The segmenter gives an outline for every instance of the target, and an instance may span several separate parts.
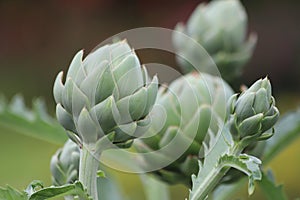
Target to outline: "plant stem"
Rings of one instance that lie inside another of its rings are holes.
[[[79,175],[79,180],[87,189],[88,194],[95,200],[99,199],[98,198],[97,187],[97,172],[99,165],[99,160],[95,158],[99,158],[98,155],[94,155],[84,146],[83,145],[81,152],[80,158]]]
[[[199,191],[198,195],[194,195],[198,197],[197,199],[193,198],[190,200],[201,200],[205,199],[212,190],[218,185],[225,174],[229,171],[230,167],[224,167],[224,166],[217,163],[216,162],[216,166],[213,168],[211,170],[207,175],[203,181],[202,179],[201,185],[198,189],[197,191]],[[236,144],[235,144],[231,151],[227,154],[232,155],[238,155],[242,152],[243,148],[243,146],[238,143]]]
[[[228,168],[224,169],[217,167],[216,169],[211,171],[211,173],[207,174],[207,178],[205,179],[201,185],[204,186],[201,188],[201,192],[198,198],[200,200],[202,200],[206,198],[211,191],[212,191],[222,178],[227,172],[230,169]],[[197,199],[193,199],[191,200],[195,200]]]

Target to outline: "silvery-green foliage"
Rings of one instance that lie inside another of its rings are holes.
[[[37,98],[32,100],[32,107],[27,107],[25,101],[22,95],[18,94],[16,95],[9,101],[2,95],[0,93],[0,125],[1,129],[5,129],[13,132],[22,134],[42,140],[56,144],[63,144],[67,139],[64,130],[56,120],[50,115],[45,102],[42,98]]]
[[[73,182],[75,183],[70,184],[66,184],[61,186],[57,186],[43,187],[36,190],[33,187],[33,192],[28,199],[29,200],[42,200],[49,199],[65,197],[65,200],[75,200],[73,199],[79,200],[77,199],[84,200],[94,200],[87,193],[87,192],[84,186],[81,182],[77,181]]]
[[[57,186],[62,185],[69,183],[74,183],[77,179],[78,181],[79,165],[80,155],[80,151],[79,147],[75,143],[70,140],[68,140],[63,147],[63,148],[59,149],[52,157],[50,165],[50,168],[52,176],[52,180],[53,184]]]
[[[12,187],[8,186],[4,187],[0,187],[0,199],[3,200],[11,199],[14,200],[28,200],[29,198],[27,193],[23,191],[19,191],[16,189]]]
[[[256,43],[256,35],[252,34],[247,39],[247,15],[244,8],[239,0],[215,0],[208,3],[201,3],[192,14],[185,25],[182,23],[178,23],[175,30],[183,33],[192,38],[202,46],[212,58],[225,80],[230,81],[240,75],[242,68],[251,57]],[[197,47],[194,45],[182,35],[175,32],[173,36],[173,43],[178,53],[183,56],[183,58],[177,57],[178,61],[184,72],[188,72],[194,70],[195,66],[193,66],[184,59],[186,59],[201,62],[205,65],[204,58],[199,58]]]
[[[209,156],[205,157],[203,162],[199,161],[199,171],[197,175],[192,177],[193,185],[189,198],[190,200],[203,199],[207,198],[208,194],[220,183],[224,176],[229,170],[230,167],[234,168],[246,174],[249,178],[248,191],[249,194],[253,194],[255,186],[254,181],[261,180],[262,176],[260,169],[261,162],[258,158],[245,154],[241,154],[246,147],[253,144],[259,140],[264,140],[269,138],[274,134],[265,132],[272,128],[278,119],[279,113],[278,109],[275,106],[275,102],[272,96],[271,85],[269,80],[266,78],[257,81],[248,89],[238,96],[237,94],[231,96],[228,102],[228,110],[230,114],[222,131],[222,137],[219,137],[217,144],[211,149]]]
[[[254,192],[255,186],[254,182],[261,179],[262,175],[260,169],[261,162],[258,158],[245,154],[241,154],[238,152],[234,152],[235,147],[234,143],[231,138],[229,131],[225,128],[222,132],[223,137],[219,137],[217,144],[213,147],[209,155],[210,156],[205,157],[203,161],[199,161],[199,171],[197,175],[193,175],[192,178],[193,185],[190,191],[189,200],[199,200],[206,199],[208,196],[220,182],[221,180],[230,168],[234,168],[242,172],[248,176],[248,192],[250,196]]]
[[[248,154],[253,155],[259,158],[264,158],[264,151],[269,151],[266,145],[275,140],[274,138],[265,142],[261,141],[259,143],[255,141],[261,140],[265,140],[272,136],[274,132],[273,126],[277,121],[279,117],[279,112],[275,105],[275,101],[271,94],[271,85],[268,79],[267,78],[261,79],[254,83],[248,90],[243,92],[238,99],[238,95],[233,95],[229,101],[229,111],[231,115],[229,119],[230,131],[236,141],[244,140],[244,145],[246,145],[244,152]],[[223,182],[228,183],[234,182],[241,177],[241,173],[237,171],[232,170],[224,177]],[[278,125],[277,128],[282,129]]]
[[[62,186],[56,186],[44,187],[43,183],[40,181],[35,180],[30,183],[24,191],[20,191],[16,189],[9,186],[8,186],[4,188],[0,187],[0,199],[3,200],[38,200],[51,199],[55,198],[57,199],[60,197],[65,197],[66,200],[72,200],[76,199],[85,200],[92,200],[88,194],[86,192],[83,185],[80,182],[76,181],[74,183],[70,184],[66,184]]]
[[[279,117],[279,112],[275,104],[275,100],[272,95],[272,90],[270,82],[267,78],[256,81],[249,89],[248,89],[243,92],[238,96],[237,95],[233,96],[229,102],[230,118],[230,129],[231,133],[236,141],[239,141],[246,138],[247,139],[252,140],[252,138],[255,140],[263,140],[268,138],[273,135],[273,130],[271,130],[271,133],[264,133],[273,128]]]
[[[109,139],[113,143],[122,147],[130,145],[131,140],[142,135],[145,131],[150,121],[147,116],[151,109],[155,101],[157,92],[158,82],[156,77],[150,80],[145,67],[141,67],[140,62],[133,49],[132,50],[125,40],[113,44],[102,46],[91,53],[82,61],[83,51],[79,51],[75,56],[71,63],[67,73],[65,83],[63,83],[63,72],[59,73],[56,79],[53,90],[56,103],[57,103],[56,112],[58,120],[62,126],[66,129],[71,139],[81,144],[95,144],[103,139]]]
[[[180,183],[190,186],[191,182],[190,178],[192,174],[197,173],[198,169],[198,159],[203,156],[203,150],[211,148],[214,144],[213,138],[217,135],[226,117],[226,109],[227,101],[233,93],[232,89],[221,78],[202,73],[191,73],[179,78],[172,82],[167,89],[162,87],[159,92],[156,106],[161,109],[154,108],[151,114],[153,120],[148,133],[155,136],[142,139],[135,145],[139,152],[145,152],[160,151],[159,155],[149,158],[145,157],[143,163],[145,168],[149,168],[149,166],[154,166],[169,160],[175,160],[167,166],[154,172],[154,174],[164,181],[171,184]],[[165,112],[165,119],[163,119],[162,111]]]

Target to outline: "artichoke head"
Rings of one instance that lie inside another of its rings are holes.
[[[221,78],[202,73],[191,73],[174,80],[167,89],[161,87],[158,93],[157,104],[150,114],[152,117],[152,124],[149,130],[151,137],[139,139],[135,142],[138,152],[146,153],[151,152],[159,152],[157,156],[145,157],[141,165],[147,167],[162,163],[170,159],[170,163],[160,169],[153,171],[155,175],[165,182],[172,184],[182,183],[189,187],[191,183],[191,175],[198,173],[198,160],[203,156],[204,143],[209,143],[209,138],[211,134],[216,135],[221,128],[221,126],[227,116],[226,111],[227,101],[233,93],[232,89]],[[155,109],[158,107],[163,109]]]
[[[74,182],[74,181],[78,180],[78,174],[80,155],[80,150],[76,143],[75,143],[70,140],[68,140],[63,147],[63,148],[59,149],[52,157],[50,165],[50,168],[52,176],[52,181],[54,185],[59,186]]]
[[[158,81],[156,76],[151,80],[148,75],[146,68],[140,65],[140,61],[134,51],[124,40],[123,41],[103,46],[90,53],[83,61],[83,51],[79,51],[73,59],[68,70],[65,83],[63,83],[63,72],[59,73],[55,81],[53,91],[55,100],[57,104],[56,109],[56,114],[59,122],[65,129],[71,139],[80,145],[92,146],[99,145],[102,140],[102,149],[106,145],[116,145],[119,147],[128,147],[132,143],[132,139],[139,137],[146,131],[150,121],[147,116],[155,102],[158,88]],[[104,145],[103,140],[110,141]]]
[[[272,90],[270,82],[267,78],[256,81],[249,89],[248,89],[241,93],[239,96],[235,95],[229,100],[229,111],[231,115],[229,120],[230,126],[230,131],[236,141],[240,141],[244,139],[250,142],[259,140],[263,140],[267,139],[272,136],[273,132],[273,127],[277,121],[279,117],[279,112],[275,104],[275,100],[272,95]],[[265,133],[270,129],[272,130],[270,133]]]
[[[174,30],[185,34],[200,44],[207,52],[211,57],[218,68],[223,78],[227,81],[231,81],[241,74],[242,68],[249,59],[250,59],[257,40],[255,34],[251,34],[247,40],[247,15],[244,8],[239,0],[215,0],[208,3],[201,3],[192,14],[185,25],[182,23],[178,23]],[[200,62],[199,55],[195,54],[196,49],[195,45],[193,45],[183,36],[174,32],[173,42],[177,52],[190,60],[194,60]],[[178,56],[177,59],[184,72],[189,72],[196,69],[190,63]]]

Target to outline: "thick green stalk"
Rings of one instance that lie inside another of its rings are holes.
[[[229,171],[230,167],[224,166],[221,164],[217,164],[217,162],[215,167],[211,169],[210,173],[208,173],[206,177],[201,183],[201,184],[197,190],[198,195],[194,195],[194,197],[198,197],[197,199],[193,198],[190,200],[201,200],[205,199],[220,182],[224,175]],[[242,147],[244,146],[239,143],[235,144],[231,151],[230,150],[229,155],[232,155],[237,156],[241,153],[244,148]]]
[[[98,198],[97,187],[97,172],[99,165],[99,160],[95,158],[99,158],[97,154],[97,157],[84,146],[83,146],[81,150],[80,160],[79,173],[79,181],[86,187],[88,194],[95,200],[99,199]]]
[[[198,199],[190,199],[193,200],[201,200],[206,199],[206,198],[218,184],[225,174],[228,172],[229,168],[223,168],[218,166],[214,169],[212,169],[211,173],[208,174],[206,179],[204,180],[203,181],[201,185],[204,187],[198,189],[200,190],[197,191],[201,191],[199,195]]]

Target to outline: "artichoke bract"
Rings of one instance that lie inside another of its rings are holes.
[[[173,34],[173,42],[178,54],[177,59],[184,72],[194,71],[197,66],[192,66],[190,62],[186,61],[194,61],[193,63],[201,62],[205,63],[200,68],[211,62],[203,62],[204,57],[202,52],[197,49],[195,45],[191,44],[192,41],[186,39],[183,35],[176,33],[178,31],[187,35],[200,44],[207,52],[211,57],[218,68],[223,78],[227,81],[231,81],[241,74],[242,68],[251,57],[257,39],[255,34],[251,34],[247,40],[247,15],[244,8],[239,0],[216,0],[209,3],[201,3],[192,14],[185,25],[182,23],[178,23]]]
[[[231,113],[230,124],[230,131],[236,141],[240,141],[245,138],[250,141],[254,141],[267,139],[272,136],[273,130],[269,133],[265,133],[274,126],[277,121],[279,117],[279,112],[275,104],[275,100],[272,95],[272,90],[270,82],[267,78],[256,81],[249,89],[248,89],[241,93],[240,96],[234,95],[229,101],[229,112]]]
[[[59,122],[67,131],[70,138],[81,145],[90,146],[97,146],[102,141],[102,148],[106,148],[103,141],[107,140],[106,144],[110,143],[119,147],[126,147],[130,146],[132,139],[140,136],[146,131],[150,121],[148,114],[155,102],[158,88],[158,81],[156,76],[151,80],[148,75],[146,68],[140,64],[139,60],[133,49],[128,45],[126,41],[122,41],[108,45],[102,46],[91,53],[82,61],[83,51],[79,51],[73,59],[68,70],[65,83],[63,85],[63,72],[58,73],[53,89],[54,97],[57,104],[56,113]]]
[[[52,176],[52,181],[54,185],[59,186],[64,185],[68,183],[72,183],[78,180],[79,170],[80,150],[76,143],[75,143],[70,140],[68,140],[63,147],[63,148],[59,149],[52,157],[50,165],[50,168]]]
[[[150,136],[146,138],[140,138],[135,142],[135,146],[140,153],[144,153],[141,165],[146,170],[151,168],[151,166],[159,166],[159,164],[163,164],[162,168],[157,167],[152,173],[162,180],[171,184],[182,183],[188,186],[191,186],[191,175],[198,173],[198,161],[203,155],[203,148],[210,148],[205,145],[209,144],[211,134],[217,135],[222,126],[227,115],[226,111],[227,101],[233,93],[232,89],[221,78],[202,73],[201,74],[194,72],[181,77],[172,82],[168,88],[161,87],[158,93],[157,101],[156,105],[150,114],[152,117],[152,124],[148,132]],[[158,155],[146,157],[149,152],[157,152]],[[171,162],[164,164],[167,161]]]

